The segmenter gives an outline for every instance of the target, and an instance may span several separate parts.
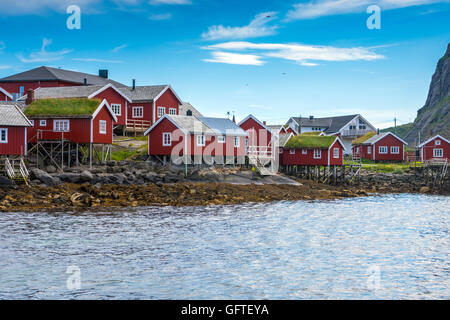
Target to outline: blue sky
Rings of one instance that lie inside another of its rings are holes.
[[[430,81],[438,60],[443,54],[450,40],[450,0],[314,0],[274,1],[150,0],[0,0],[2,11],[0,15],[0,77],[44,65],[95,73],[101,68],[109,69],[110,77],[128,85],[134,77],[138,85],[171,84],[180,96],[194,105],[203,113],[210,116],[226,116],[227,111],[234,111],[239,120],[250,113],[272,124],[284,123],[292,116],[327,116],[360,113],[379,128],[392,125],[395,116],[401,124],[414,120],[417,110],[425,104]],[[74,3],[81,8],[81,30],[68,30],[66,7]],[[381,9],[381,30],[369,30],[366,23],[370,15],[366,11],[367,7],[376,3]]]

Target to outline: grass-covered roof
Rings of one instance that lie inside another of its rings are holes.
[[[301,135],[310,136],[320,136],[318,135],[322,134],[322,132],[303,132],[305,133],[301,133]]]
[[[377,134],[376,132],[370,132],[366,134],[354,140],[353,140],[352,144],[354,145],[363,144],[363,143]]]
[[[65,99],[44,99],[36,100],[27,107],[24,112],[27,117],[51,117],[58,116],[71,117],[75,117],[92,116],[92,115],[101,103],[101,100],[96,99],[78,98],[69,98]]]
[[[285,148],[293,149],[310,148],[329,148],[333,143],[336,139],[336,136],[323,136],[303,135],[298,135],[290,138],[288,142],[286,143]]]

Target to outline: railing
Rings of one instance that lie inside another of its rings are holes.
[[[373,131],[374,130],[366,129],[352,129],[350,130],[343,130],[342,132],[342,136],[362,136],[368,133]]]
[[[247,151],[249,156],[265,157],[270,158],[272,157],[273,153],[272,147],[270,146],[249,146]]]
[[[136,120],[131,119],[127,120],[126,130],[128,131],[139,132],[144,132],[150,128],[152,124],[152,122],[147,120]]]
[[[15,173],[13,168],[8,158],[6,158],[5,161],[5,169],[9,178],[12,179],[14,179],[15,175]]]

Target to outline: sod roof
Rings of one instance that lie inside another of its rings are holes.
[[[301,135],[310,136],[318,136],[322,134],[322,132],[303,132],[305,133],[301,133]]]
[[[352,144],[354,145],[358,145],[362,144],[368,140],[378,134],[375,132],[370,132],[366,134],[354,140],[353,140]]]
[[[26,108],[24,112],[27,117],[58,117],[62,116],[67,117],[91,117],[102,101],[97,99],[77,98],[69,98],[67,99],[42,99],[34,101]]]
[[[317,149],[325,148],[329,148],[333,143],[336,139],[336,136],[323,136],[301,135],[297,135],[299,136],[294,136],[290,138],[288,142],[286,143],[285,148],[293,149],[310,148],[319,148]]]

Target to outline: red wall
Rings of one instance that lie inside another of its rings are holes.
[[[33,82],[0,82],[0,86],[7,91],[12,94],[13,93],[19,93],[20,91],[20,86],[24,86],[24,94],[27,94],[28,89],[36,89],[40,87],[54,87],[73,86],[77,86],[81,84],[76,84],[67,82],[55,81],[35,81]]]
[[[0,92],[0,101],[10,101],[11,99],[2,92]]]
[[[0,155],[24,155],[26,150],[25,135],[25,127],[14,127],[0,126],[0,129],[4,128],[8,128],[8,143],[0,143]]]
[[[158,107],[164,107],[166,108],[165,112],[167,113],[165,114],[169,114],[169,108],[176,108],[177,112],[177,116],[179,113],[179,106],[182,102],[178,100],[178,99],[173,92],[169,89],[159,98],[159,99],[155,101],[155,122],[159,120],[158,113],[157,114]]]
[[[153,124],[153,102],[146,102],[144,103],[132,103],[127,105],[129,105],[128,110],[128,119],[133,120],[142,120],[149,121]],[[132,108],[135,107],[143,107],[143,117],[141,118],[137,118],[133,117]]]
[[[318,165],[322,166],[335,165],[343,165],[343,147],[336,140],[329,150],[327,149],[322,149],[321,159],[314,159],[314,149],[307,149],[307,154],[302,154],[302,149],[295,149],[295,154],[290,154],[290,149],[283,149],[280,159],[280,163],[283,165]],[[334,159],[333,154],[333,148],[339,148],[339,158]],[[330,163],[328,163],[328,150],[330,155]]]
[[[102,109],[93,120],[92,122],[93,126],[93,143],[97,144],[112,144],[113,140],[113,124],[114,120],[109,112],[106,107],[105,105]],[[106,128],[107,126],[106,134],[100,134],[100,124],[99,126],[100,120],[105,120],[106,122]]]
[[[373,146],[374,150],[371,151],[375,153],[375,160],[378,161],[403,161],[404,157],[405,147],[403,143],[391,135],[387,135]],[[396,146],[400,147],[400,153],[398,154],[391,154],[390,146]],[[386,154],[380,154],[379,151],[379,147],[381,146],[387,146],[388,148],[388,153]]]
[[[249,146],[267,146],[271,143],[272,136],[271,132],[267,130],[252,118],[250,118],[239,126],[250,135],[248,136],[249,142]]]
[[[436,149],[443,149],[443,158],[438,158],[441,159],[450,159],[450,144],[448,143],[444,140],[438,137],[437,138],[431,141],[425,145],[421,148],[421,154],[423,158],[423,160],[430,160],[434,158],[433,155],[433,150]],[[436,141],[441,141],[441,145],[435,145]]]
[[[100,99],[101,100],[106,99],[109,105],[116,104],[120,104],[121,106],[121,114],[120,116],[116,115],[118,121],[114,124],[119,125],[126,125],[126,121],[127,115],[126,117],[127,105],[128,101],[123,97],[115,90],[113,88],[109,88],[95,96],[96,99]]]

